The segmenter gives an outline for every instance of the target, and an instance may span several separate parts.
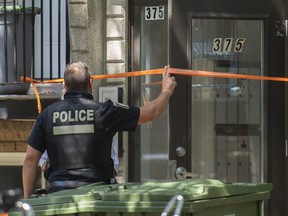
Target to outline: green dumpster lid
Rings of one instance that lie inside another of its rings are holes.
[[[133,183],[106,185],[99,183],[90,184],[76,189],[66,190],[35,198],[27,199],[22,201],[31,205],[36,215],[57,215],[90,212],[161,212],[169,202],[176,195],[182,195],[184,200],[182,212],[193,212],[202,210],[210,206],[224,205],[259,200],[269,199],[272,188],[272,184],[266,183],[239,183],[225,184],[220,181],[211,179],[191,179],[189,180],[161,181],[154,181],[142,183]],[[9,212],[9,216],[22,215],[15,209]]]
[[[175,194],[181,194],[185,200],[193,201],[198,200],[215,198],[232,196],[255,193],[264,191],[268,191],[272,190],[272,184],[266,183],[257,184],[251,183],[238,183],[226,184],[220,181],[211,179],[200,179],[196,180],[189,180],[161,181],[148,182],[141,184],[125,184],[120,186],[115,190],[108,191],[103,193],[103,201],[127,201],[131,200],[138,201],[142,201],[146,200],[153,201],[167,201],[171,199]]]
[[[110,191],[112,186],[108,185],[103,185],[103,183],[94,183],[86,186],[80,187],[76,189],[73,189],[65,190],[49,194],[46,196],[40,196],[35,198],[24,200],[26,203],[26,200],[29,204],[34,205],[41,205],[49,203],[50,204],[59,204],[64,203],[77,202],[95,200],[102,200],[103,193],[106,191]]]

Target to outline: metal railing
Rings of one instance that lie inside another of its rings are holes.
[[[42,81],[48,79],[53,79],[62,77],[65,65],[70,62],[69,30],[68,19],[68,0],[62,0],[2,0],[0,3],[0,37],[1,41],[0,50],[0,84],[7,83],[21,82],[21,77],[30,77]]]

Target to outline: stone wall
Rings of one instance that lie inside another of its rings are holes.
[[[128,32],[127,28],[128,24],[128,0],[69,0],[69,12],[71,55],[73,61],[83,61],[88,63],[92,75],[103,74],[114,74],[128,71]],[[123,78],[110,79],[93,82],[93,95],[95,100],[98,100],[99,96],[98,86],[115,86],[123,88],[123,102],[127,103],[128,99],[127,95],[127,79]],[[124,153],[122,158],[119,158],[120,162],[119,171],[119,181],[125,181],[127,174],[127,154],[128,150],[127,145],[127,134],[124,133],[123,138]]]
[[[69,7],[70,38],[72,61],[85,61],[90,67],[91,72],[93,75],[102,74],[111,74],[125,72],[128,70],[128,35],[127,27],[128,19],[128,11],[127,13],[128,4],[128,0],[69,0]],[[115,79],[111,79],[94,82],[94,90],[93,94],[97,99],[97,87],[111,85],[125,88],[126,84],[126,78],[119,78]]]
[[[128,71],[128,0],[107,0],[106,11],[106,53],[107,51],[106,60],[106,68],[108,74],[114,74]],[[117,179],[119,183],[124,183],[128,177],[128,138],[127,133],[123,133],[123,157],[119,159],[120,163],[118,171],[119,174]],[[126,78],[119,78],[115,79],[107,79],[107,85],[117,85],[123,88],[123,100],[126,104],[128,100],[128,87]]]
[[[105,60],[104,56],[105,38],[105,0],[69,0],[69,14],[70,36],[71,57],[71,61],[82,61],[87,63],[89,67],[90,71],[92,75],[103,74],[105,70]],[[93,82],[93,94],[96,100],[98,97],[98,91],[97,87],[103,84],[101,82]]]

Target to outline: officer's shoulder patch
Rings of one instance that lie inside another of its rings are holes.
[[[121,103],[117,102],[113,102],[114,106],[126,109],[129,109],[129,106],[126,104]]]

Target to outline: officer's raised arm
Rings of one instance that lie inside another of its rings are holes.
[[[170,98],[170,97],[173,93],[174,89],[175,88],[177,84],[175,78],[176,77],[170,77],[169,70],[169,66],[165,66],[162,76],[162,91],[157,98],[153,100],[141,107],[140,108],[140,114],[138,122],[138,124],[142,124],[147,122],[152,121],[158,117],[166,108],[169,102]]]

